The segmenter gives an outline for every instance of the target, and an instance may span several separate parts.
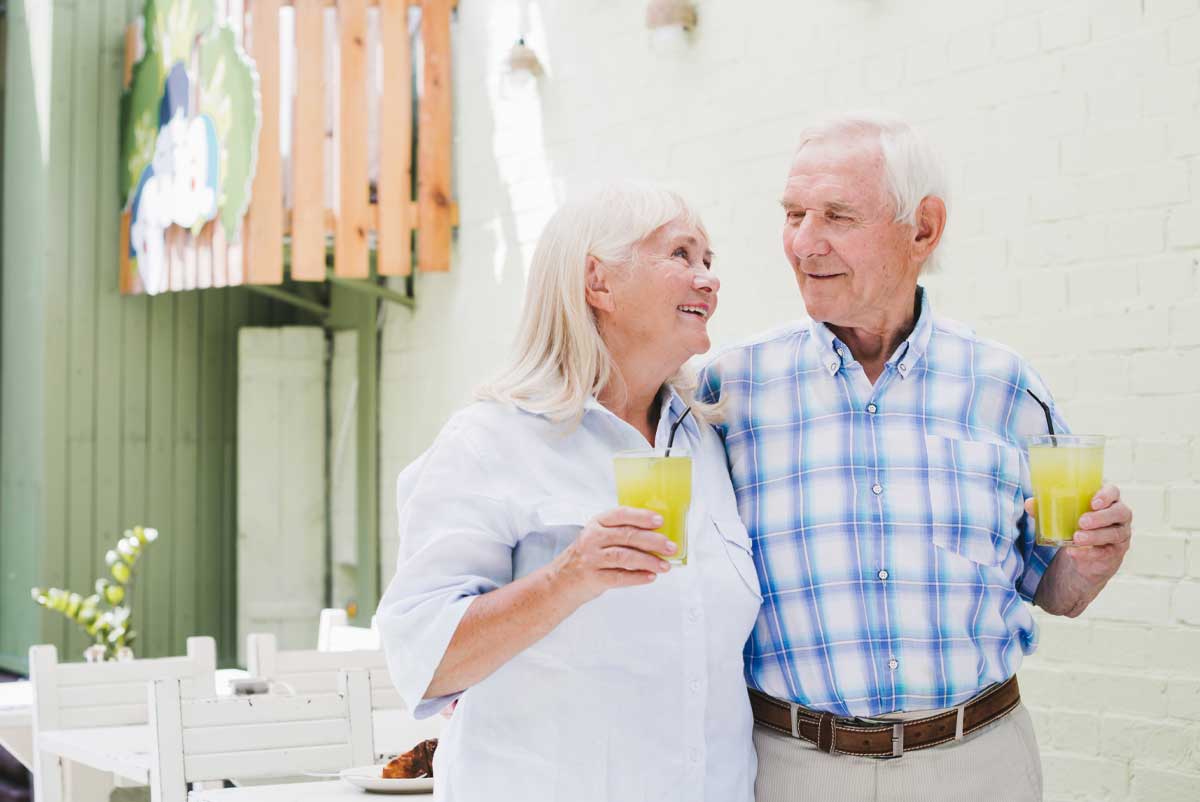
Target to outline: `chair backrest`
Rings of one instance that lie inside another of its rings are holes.
[[[29,650],[30,675],[33,691],[33,723],[35,732],[64,729],[145,724],[148,720],[146,697],[146,681],[171,679],[179,682],[181,697],[188,699],[215,697],[216,647],[212,637],[188,637],[186,656],[94,663],[59,663],[54,645],[34,645]]]
[[[337,608],[328,608],[321,611],[318,630],[317,651],[343,651],[376,650],[381,649],[381,643],[373,616],[370,628],[353,626],[349,625],[347,611]]]
[[[361,669],[368,672],[373,709],[383,709],[402,705],[399,695],[394,688],[387,670],[386,659],[381,649],[369,649],[346,651],[295,650],[278,650],[274,634],[251,634],[247,641],[247,656],[248,670],[251,676],[286,685],[295,695],[337,693],[339,671]]]
[[[332,771],[375,762],[367,671],[340,672],[337,693],[289,696],[274,695],[183,700],[179,680],[157,680],[148,690],[152,739],[150,783],[152,802],[187,802],[187,783],[230,779],[292,776],[314,771]]]

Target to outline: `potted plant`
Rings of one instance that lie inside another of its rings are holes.
[[[136,636],[131,620],[134,570],[145,547],[158,538],[158,531],[153,528],[137,526],[125,531],[115,547],[106,553],[105,558],[111,578],[103,577],[96,580],[93,594],[85,597],[78,593],[58,588],[43,589],[35,586],[31,592],[33,600],[40,605],[60,613],[79,624],[94,641],[85,651],[84,656],[88,662],[133,659],[132,644]]]

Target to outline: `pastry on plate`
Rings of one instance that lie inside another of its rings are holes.
[[[406,753],[396,756],[384,766],[382,773],[383,779],[407,779],[425,777],[433,778],[433,755],[438,743],[437,739],[430,739],[421,742]]]

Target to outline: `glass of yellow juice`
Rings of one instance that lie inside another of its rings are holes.
[[[657,531],[664,535],[676,545],[676,553],[668,555],[658,555],[671,564],[687,565],[687,530],[686,521],[691,498],[692,458],[683,449],[672,448],[668,457],[664,449],[650,449],[621,452],[614,456],[614,465],[618,502],[621,506],[651,510],[663,516],[664,523]]]
[[[1104,437],[1096,435],[1047,435],[1033,436],[1029,442],[1029,460],[1032,486],[1036,501],[1035,515],[1037,532],[1036,541],[1039,545],[1071,545],[1081,516],[1091,510],[1092,497],[1099,491],[1103,482]]]

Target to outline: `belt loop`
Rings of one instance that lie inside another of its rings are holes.
[[[821,712],[818,722],[817,748],[822,751],[828,754],[832,754],[835,740],[835,716],[827,712]],[[828,728],[828,737],[824,736]]]
[[[790,712],[791,733],[794,738],[800,738],[798,727],[798,717],[799,705],[789,702]]]
[[[959,705],[956,709],[956,725],[955,740],[961,740],[963,737],[964,717],[965,711],[965,704],[963,705]]]
[[[893,725],[892,744],[893,751],[892,752],[892,757],[901,757],[904,753],[904,725],[901,721]]]

